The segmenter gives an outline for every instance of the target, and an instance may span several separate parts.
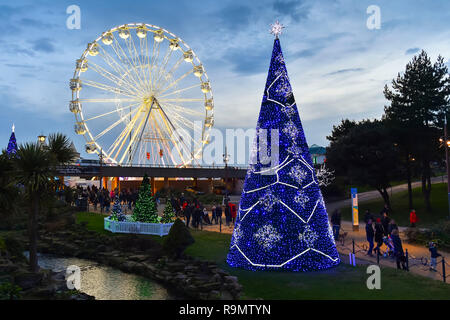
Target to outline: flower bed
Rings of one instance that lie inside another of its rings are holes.
[[[104,229],[114,233],[144,234],[155,235],[163,236],[168,234],[173,223],[150,223],[136,222],[130,221],[129,216],[127,216],[127,221],[116,221],[112,220],[108,217],[104,218]]]

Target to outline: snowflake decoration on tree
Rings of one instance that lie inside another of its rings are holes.
[[[279,79],[278,84],[276,88],[276,92],[281,95],[287,98],[289,98],[292,94],[292,89],[287,79],[284,74]]]
[[[305,208],[306,203],[310,200],[308,196],[307,196],[303,190],[299,190],[301,191],[298,191],[294,198],[294,201],[299,204],[300,204],[302,208]]]
[[[328,237],[333,241],[331,242],[335,243],[334,234],[332,227],[329,221],[328,224]]]
[[[325,165],[324,163],[318,170],[317,168],[316,175],[317,181],[320,187],[321,186],[326,186],[330,185],[335,178],[334,175],[334,171],[328,170]]]
[[[295,165],[297,166],[292,167],[289,173],[289,176],[294,179],[297,183],[301,185],[306,178],[307,176],[307,172],[299,165]]]
[[[295,114],[295,111],[292,105],[287,104],[281,108],[281,111],[287,115],[289,117],[290,117]]]
[[[294,158],[298,158],[300,157],[302,152],[301,148],[296,145],[295,140],[292,145],[288,147],[287,151],[292,154],[292,155]]]
[[[232,245],[237,245],[242,237],[243,236],[243,232],[240,227],[240,223],[237,223],[234,229],[232,239]]]
[[[318,237],[317,233],[312,230],[311,229],[309,225],[306,225],[306,226],[304,229],[303,233],[300,233],[298,239],[299,237],[299,240],[305,243],[309,248],[313,247],[314,243],[318,238]]]
[[[265,250],[269,250],[272,249],[275,244],[282,239],[282,237],[272,225],[268,224],[267,224],[258,229],[254,236],[255,239],[261,247],[262,246]]]
[[[291,121],[289,121],[283,129],[283,131],[286,135],[290,136],[293,140],[297,138],[300,132],[296,125]]]
[[[259,201],[263,206],[266,211],[271,212],[275,204],[279,203],[280,200],[272,193],[271,189],[268,189],[266,193],[260,199],[259,197]]]

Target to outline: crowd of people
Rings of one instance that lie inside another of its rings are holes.
[[[364,220],[366,224],[365,229],[367,242],[370,244],[366,255],[373,256],[373,253],[381,254],[381,247],[385,244],[386,248],[384,255],[386,257],[392,257],[396,259],[397,268],[405,270],[407,269],[405,252],[404,252],[398,226],[393,218],[389,217],[389,208],[386,204],[378,215],[371,213],[370,210],[366,210]],[[341,224],[341,211],[338,209],[333,212],[331,219],[331,223],[335,240],[338,241]],[[430,270],[436,271],[436,260],[440,255],[437,251],[436,243],[431,242],[429,245],[429,249],[431,256]],[[418,220],[415,210],[413,208],[410,212],[410,227],[415,227]]]
[[[231,202],[228,196],[224,197],[222,204],[214,203],[209,211],[197,198],[190,199],[185,197],[183,192],[179,198],[172,197],[170,201],[175,211],[177,216],[184,218],[187,227],[199,228],[203,224],[207,225],[222,224],[222,217],[225,216],[225,224],[229,227],[233,227],[237,214],[237,209],[235,204]]]

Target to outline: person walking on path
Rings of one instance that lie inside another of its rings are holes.
[[[388,236],[389,232],[389,223],[391,219],[389,217],[387,211],[383,212],[382,221],[381,219],[382,223],[385,237],[386,236]]]
[[[373,223],[373,217],[374,219],[372,212],[371,214],[370,209],[367,209],[365,213],[364,220],[366,224],[367,224],[369,220],[372,220]]]
[[[373,255],[372,253],[374,246],[374,235],[373,224],[372,219],[369,219],[366,224],[366,236],[367,240],[369,243],[369,248],[367,254],[367,255],[371,256]]]
[[[398,226],[395,221],[394,219],[391,219],[388,225],[388,234],[391,235],[393,230],[397,229],[398,231]]]
[[[418,220],[415,210],[416,209],[412,209],[410,213],[410,226],[412,227],[416,227],[416,222],[417,224]]]
[[[216,208],[216,224],[218,224],[218,223],[219,218],[221,222],[222,220],[222,207],[221,205],[217,205]]]
[[[430,271],[437,271],[436,267],[437,265],[437,258],[442,255],[438,253],[436,243],[432,242],[430,242],[429,246],[429,250],[431,254],[430,269]]]
[[[383,239],[384,233],[383,227],[381,223],[381,219],[379,218],[377,218],[375,225],[375,234],[374,238],[377,245],[375,249],[376,252],[380,253],[380,249],[383,243]]]
[[[401,269],[406,270],[406,260],[403,249],[401,240],[399,235],[399,231],[396,229],[397,230],[393,230],[391,237],[393,242],[394,248],[394,254],[396,258],[397,269]]]
[[[189,229],[189,222],[191,221],[191,226],[194,226],[194,209],[195,209],[192,203],[188,203],[185,210],[186,224],[186,225]],[[192,221],[190,220],[192,219]]]
[[[229,205],[228,202],[225,206],[225,214],[226,222],[226,226],[230,226],[229,225],[231,221],[231,210]]]
[[[331,222],[333,229],[333,233],[335,241],[338,241],[341,224],[341,213],[339,209],[336,209],[333,213],[331,218]]]

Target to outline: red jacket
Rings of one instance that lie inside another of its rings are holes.
[[[411,211],[410,214],[410,223],[417,223],[418,219],[416,213],[413,211]]]
[[[237,214],[236,205],[232,203],[229,203],[231,215],[232,218],[236,218]]]

